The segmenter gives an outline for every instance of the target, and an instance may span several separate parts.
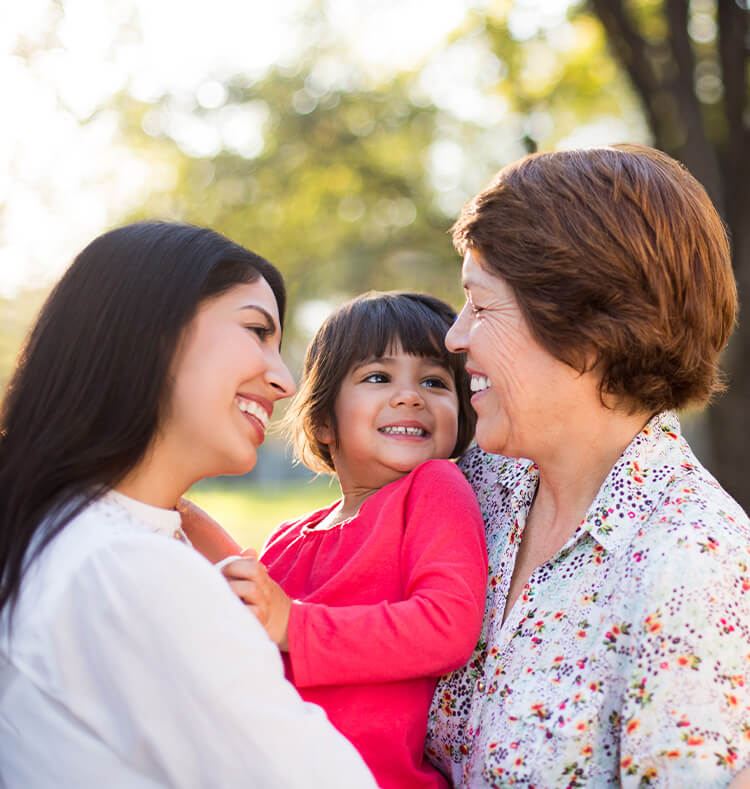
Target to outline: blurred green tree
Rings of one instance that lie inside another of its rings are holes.
[[[750,191],[745,186],[748,173],[747,0],[576,0],[567,5],[533,0],[497,0],[474,6],[459,29],[415,71],[374,78],[361,69],[326,31],[326,0],[313,0],[305,20],[312,44],[294,64],[274,67],[257,80],[240,75],[220,83],[210,80],[190,95],[165,95],[150,104],[123,93],[116,101],[124,141],[149,164],[153,189],[136,215],[125,218],[162,217],[210,225],[276,262],[288,276],[292,317],[306,316],[316,301],[332,304],[367,289],[409,288],[427,290],[459,304],[457,264],[447,232],[462,202],[483,186],[497,169],[528,151],[626,140],[650,142],[681,159],[707,187],[731,230],[741,295],[750,292]],[[745,484],[744,406],[750,393],[750,369],[745,361],[747,333],[740,327],[725,358],[732,388],[710,410],[713,447],[711,465],[724,485],[750,510],[750,487]],[[285,344],[293,363],[298,363],[313,321],[291,320]]]
[[[308,301],[336,302],[368,289],[410,288],[429,291],[457,305],[461,300],[456,258],[447,233],[461,205],[503,165],[524,154],[531,144],[550,147],[589,124],[613,123],[623,136],[647,134],[628,84],[607,52],[601,27],[585,17],[566,22],[566,34],[535,42],[521,41],[482,15],[470,12],[463,26],[417,70],[375,80],[351,64],[339,41],[311,48],[291,67],[276,67],[254,82],[240,75],[214,88],[215,96],[198,89],[194,96],[166,95],[149,104],[123,94],[118,101],[126,143],[150,161],[156,178],[150,196],[131,218],[162,217],[210,225],[269,258],[282,268],[289,281],[291,311]],[[299,359],[310,328],[290,326],[288,348],[293,361]],[[313,4],[310,13],[315,25],[325,25],[325,6]],[[453,76],[460,67],[478,72],[457,83]],[[202,151],[194,147],[202,129],[206,137]]]
[[[656,146],[680,159],[703,184],[726,222],[730,234],[741,305],[750,297],[750,89],[748,82],[750,66],[750,14],[747,0],[617,0],[588,0],[583,9],[598,16],[605,30],[612,51],[625,70],[639,98]],[[750,398],[750,320],[744,319],[735,332],[723,360],[729,381],[729,389],[708,411],[712,444],[711,468],[721,483],[750,512],[750,484],[746,475],[750,466],[746,414]]]

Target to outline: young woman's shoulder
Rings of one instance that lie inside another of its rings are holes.
[[[232,603],[233,599],[221,575],[201,556],[189,546],[170,536],[154,532],[152,527],[118,511],[118,507],[105,499],[93,503],[72,520],[29,567],[13,616],[12,630],[6,633],[15,659],[30,672],[41,671],[40,682],[47,676],[44,669],[77,627],[82,637],[98,644],[107,637],[148,639],[171,623],[194,621],[196,600],[202,605]]]

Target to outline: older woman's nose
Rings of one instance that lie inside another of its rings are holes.
[[[445,336],[445,344],[448,350],[454,353],[458,353],[467,351],[468,345],[468,332],[470,320],[470,307],[468,300]]]

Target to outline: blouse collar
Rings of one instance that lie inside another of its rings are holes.
[[[112,489],[107,492],[102,498],[103,501],[110,501],[118,504],[125,509],[134,517],[148,526],[156,533],[171,537],[178,537],[182,534],[180,513],[175,510],[166,509],[153,506],[132,498]]]
[[[568,544],[575,542],[587,533],[607,551],[627,550],[636,535],[666,494],[667,489],[679,475],[693,475],[700,467],[682,435],[678,417],[674,412],[665,411],[655,415],[633,439],[609,473],[573,537]],[[503,458],[498,470],[497,487],[505,490],[514,512],[527,511],[531,504],[538,482],[538,469],[530,460]]]
[[[654,416],[632,440],[606,478],[581,525],[605,550],[617,552],[628,549],[637,534],[649,519],[678,475],[691,474],[700,467],[682,435],[679,420],[675,412],[665,411]]]

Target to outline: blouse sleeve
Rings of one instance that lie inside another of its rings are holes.
[[[99,550],[89,557],[57,601],[45,653],[55,655],[54,682],[74,715],[136,769],[158,776],[164,785],[184,787],[215,786],[332,787],[376,787],[373,779],[353,747],[330,725],[320,707],[304,703],[285,679],[279,653],[255,619],[234,596],[219,573],[193,551],[169,539],[151,535],[131,537]]]
[[[664,563],[656,577],[651,573],[642,579],[644,604],[633,624],[634,633],[624,685],[624,698],[620,720],[620,779],[622,787],[651,786],[726,786],[732,773],[750,762],[750,589],[750,548],[746,545],[721,545],[717,539],[685,540]]]
[[[404,581],[403,601],[365,605],[335,606],[311,603],[293,603],[289,624],[290,657],[295,684],[299,687],[334,684],[385,682],[440,675],[461,665],[475,646],[482,620],[486,590],[487,563],[483,524],[476,499],[460,471],[452,465],[441,464],[416,477],[404,512],[393,513],[393,517],[406,518],[401,555],[401,570]]]

